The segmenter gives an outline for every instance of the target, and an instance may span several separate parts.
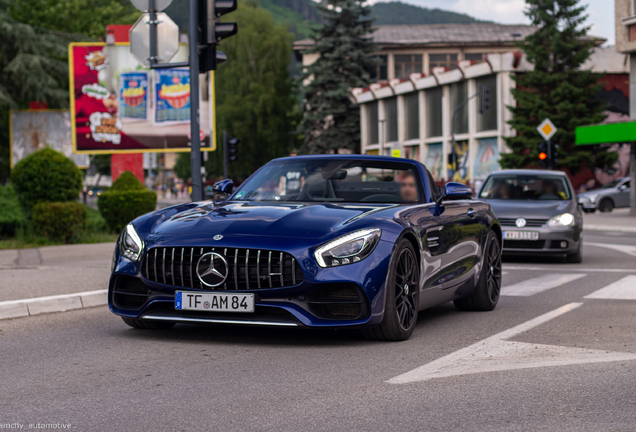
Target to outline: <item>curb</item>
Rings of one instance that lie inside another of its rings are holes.
[[[0,303],[0,320],[5,319],[29,316],[53,312],[61,312],[71,310],[106,305],[108,289],[99,290],[51,296],[39,297],[27,299],[4,301]]]
[[[591,224],[584,224],[584,230],[601,231],[619,232],[623,232],[636,233],[636,227],[624,226],[609,225]]]

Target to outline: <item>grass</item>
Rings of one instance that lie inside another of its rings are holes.
[[[87,206],[87,229],[79,232],[71,239],[70,244],[81,244],[92,243],[115,242],[119,234],[110,232],[108,227],[98,210]],[[35,248],[45,246],[59,245],[65,243],[52,241],[51,239],[35,234],[29,225],[24,225],[19,227],[14,237],[4,238],[0,238],[0,250],[5,249],[14,249]]]

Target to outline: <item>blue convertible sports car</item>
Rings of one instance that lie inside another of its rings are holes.
[[[428,170],[419,162],[398,158],[352,155],[282,157],[265,165],[233,192],[230,179],[215,184],[214,190],[225,195],[225,200],[181,204],[141,216],[124,228],[115,250],[109,288],[109,307],[129,325],[138,328],[166,328],[180,322],[193,322],[284,326],[329,327],[362,327],[368,337],[385,340],[405,340],[412,334],[419,311],[452,300],[460,310],[492,310],[498,302],[501,285],[501,227],[489,204],[472,198],[471,190],[462,184],[448,183],[443,191],[436,187]]]

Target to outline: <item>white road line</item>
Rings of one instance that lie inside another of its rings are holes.
[[[446,377],[496,371],[603,362],[636,360],[636,354],[586,349],[517,342],[511,342],[506,340],[547,322],[579,307],[583,303],[571,303],[502,332],[403,374],[390,379],[387,383],[394,384],[402,384]]]
[[[546,266],[542,267],[532,266],[515,266],[505,265],[502,267],[506,270],[517,270],[540,271],[570,271],[574,270],[578,272],[591,272],[595,273],[599,272],[636,273],[636,269],[617,269],[595,268],[582,268],[574,266],[564,266],[560,267],[556,266]]]
[[[631,300],[636,300],[636,275],[629,275],[611,284],[584,297],[590,299],[608,299]]]
[[[508,296],[530,296],[560,286],[586,276],[586,274],[573,274],[575,273],[566,274],[550,273],[536,278],[530,279],[511,285],[502,287],[501,295]]]
[[[625,253],[632,256],[636,256],[636,246],[624,245],[608,244],[600,243],[584,242],[584,245],[587,245],[597,247],[605,248]]]

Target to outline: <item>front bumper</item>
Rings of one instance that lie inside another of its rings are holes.
[[[539,231],[539,240],[534,241],[518,240],[504,240],[503,245],[503,253],[513,255],[531,255],[535,254],[540,255],[566,255],[576,253],[579,249],[582,238],[582,226],[576,226],[569,228],[552,228],[545,226],[538,228],[529,228],[523,229],[508,227],[502,227],[504,231],[508,230],[519,231]]]
[[[190,289],[151,281],[143,277],[140,267],[143,260],[138,263],[131,262],[116,251],[114,269],[110,279],[108,300],[110,310],[117,315],[143,319],[182,322],[200,322],[253,325],[325,327],[375,325],[382,321],[384,310],[384,287],[394,243],[381,240],[371,255],[358,263],[332,268],[320,268],[312,257],[313,250],[284,250],[295,257],[303,272],[303,281],[295,286],[280,288],[270,288],[243,290],[208,290]],[[250,314],[240,313],[174,310],[174,294],[176,290],[185,291],[235,293],[253,293],[255,297],[255,312]],[[355,305],[359,305],[357,317]]]

